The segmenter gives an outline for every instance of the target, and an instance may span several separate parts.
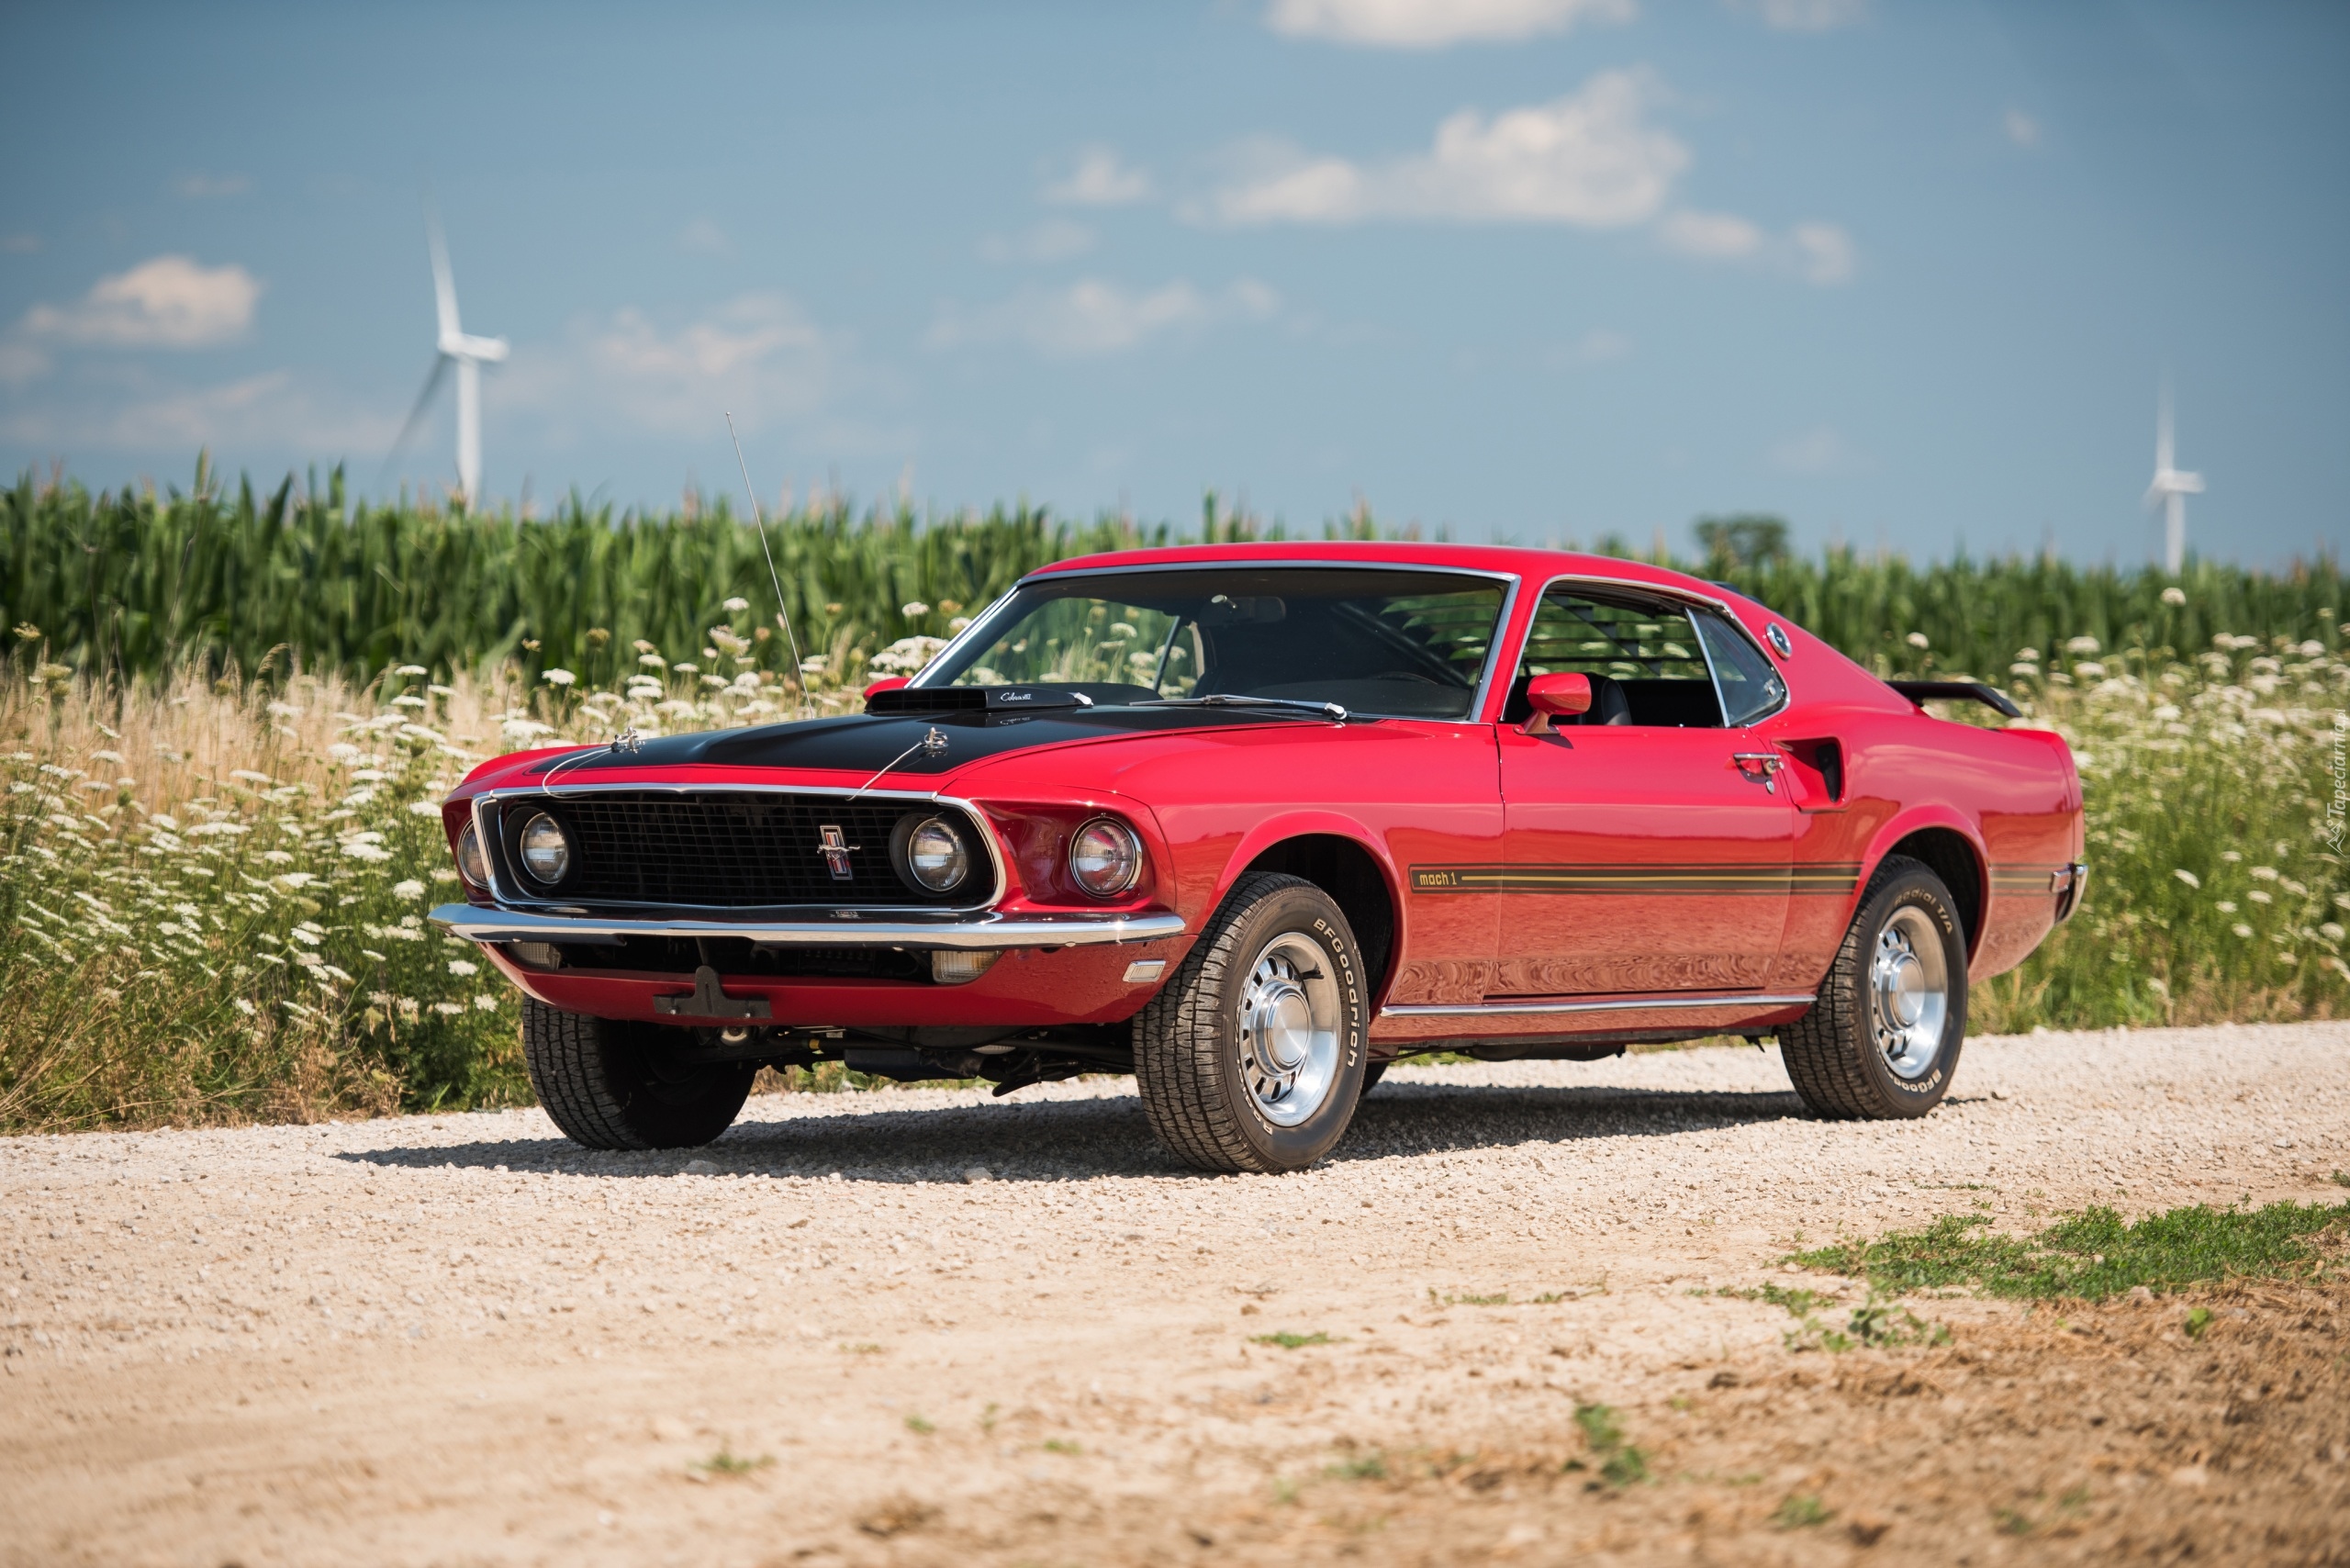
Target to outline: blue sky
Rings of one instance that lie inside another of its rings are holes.
[[[2176,379],[2181,464],[2209,479],[2188,513],[2196,549],[2267,566],[2350,538],[2350,10],[2336,5],[1925,4],[1862,0],[1193,0],[1182,4],[930,6],[11,6],[0,18],[0,456],[10,473],[58,460],[93,484],[187,479],[197,446],[262,479],[340,458],[370,488],[431,361],[434,324],[420,196],[428,180],[446,226],[466,329],[512,342],[485,387],[485,487],[493,498],[581,492],[653,505],[737,484],[721,414],[733,410],[764,496],[829,487],[947,508],[1009,498],[1192,521],[1210,487],[1261,514],[1311,526],[1354,505],[1471,538],[1689,540],[1699,513],[1775,510],[1807,546],[1835,538],[1925,554],[2027,549],[2135,564],[2158,548],[2146,489],[2160,375]],[[454,420],[444,398],[390,481],[452,482]]]

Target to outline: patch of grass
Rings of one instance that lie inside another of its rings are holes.
[[[841,1347],[845,1353],[856,1355],[877,1355],[885,1353],[885,1347],[877,1342],[860,1342],[845,1343]]]
[[[1280,1331],[1252,1337],[1251,1343],[1271,1345],[1289,1350],[1315,1346],[1322,1346],[1343,1342],[1329,1336],[1326,1332],[1317,1331],[1308,1334],[1299,1334],[1288,1331]]]
[[[1489,1294],[1440,1294],[1431,1287],[1428,1292],[1431,1304],[1438,1305],[1498,1306],[1511,1305],[1506,1292]],[[1560,1299],[1555,1296],[1548,1299]]]
[[[1361,1481],[1388,1479],[1389,1472],[1386,1458],[1382,1451],[1374,1450],[1365,1454],[1351,1456],[1330,1465],[1325,1473],[1331,1478]]]
[[[2102,1300],[2141,1285],[2170,1291],[2234,1278],[2277,1279],[2307,1275],[2323,1260],[2310,1244],[2313,1236],[2350,1221],[2350,1204],[2329,1205],[2279,1202],[2256,1210],[2199,1206],[2174,1209],[2130,1224],[2110,1207],[2094,1207],[2022,1239],[1989,1232],[1986,1215],[1945,1215],[1921,1230],[1897,1232],[1868,1244],[1842,1243],[1796,1254],[1796,1260],[1809,1268],[1866,1277],[1876,1289],[1892,1294],[1963,1285],[2008,1298]]]
[[[2332,1172],[2331,1179],[2336,1184],[2346,1187],[2350,1187],[2350,1173],[2338,1170]]]
[[[990,1401],[985,1407],[979,1418],[983,1433],[991,1434],[999,1417],[999,1404]]]
[[[911,1431],[918,1435],[928,1436],[935,1431],[935,1425],[917,1414],[911,1413],[903,1417],[905,1427]]]
[[[1649,1473],[1643,1451],[1629,1443],[1613,1407],[1598,1404],[1578,1405],[1573,1417],[1598,1463],[1599,1474],[1608,1485],[1621,1487],[1647,1480]]]
[[[1758,1287],[1721,1289],[1718,1294],[1777,1305],[1797,1319],[1796,1327],[1786,1331],[1784,1344],[1792,1351],[1822,1350],[1837,1354],[1857,1348],[1893,1348],[1919,1343],[1939,1345],[1949,1341],[1948,1328],[1892,1304],[1880,1301],[1873,1291],[1866,1304],[1851,1311],[1843,1328],[1832,1327],[1817,1317],[1815,1311],[1831,1299],[1816,1290],[1767,1283]]]
[[[1782,1530],[1817,1527],[1828,1521],[1834,1515],[1816,1494],[1790,1494],[1782,1501],[1771,1517],[1773,1526]]]
[[[1042,1446],[1046,1451],[1060,1454],[1075,1456],[1082,1452],[1081,1444],[1073,1439],[1046,1439]]]
[[[2190,1338],[2200,1339],[2214,1318],[2214,1314],[2207,1307],[2199,1305],[2190,1309],[2185,1317],[2184,1327]]]
[[[749,1474],[772,1465],[774,1462],[771,1455],[742,1456],[733,1453],[730,1447],[722,1446],[721,1450],[710,1459],[697,1462],[695,1469],[712,1476],[738,1477]]]
[[[2028,1535],[2033,1528],[2033,1521],[2019,1510],[2000,1506],[1993,1510],[1995,1526],[2000,1534],[2015,1537]]]

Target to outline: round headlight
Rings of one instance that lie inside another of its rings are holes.
[[[904,839],[904,867],[917,884],[931,892],[947,892],[963,883],[970,868],[970,854],[962,834],[945,820],[934,817],[917,823]]]
[[[519,836],[518,845],[522,865],[532,877],[543,884],[557,884],[567,873],[572,864],[572,849],[563,827],[550,815],[542,812],[526,822]]]
[[[485,890],[489,887],[489,878],[478,834],[474,824],[469,822],[461,831],[455,851],[457,868],[464,880],[472,886]]]
[[[1131,829],[1111,818],[1097,818],[1084,824],[1071,843],[1069,865],[1072,877],[1084,891],[1100,899],[1118,896],[1133,888],[1140,874],[1143,858],[1140,844]]]

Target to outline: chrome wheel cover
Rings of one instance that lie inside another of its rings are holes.
[[[1874,1039],[1890,1071],[1904,1081],[1914,1081],[1927,1074],[1936,1060],[1949,1014],[1950,979],[1942,935],[1927,912],[1910,905],[1895,911],[1879,933],[1868,974],[1869,1004]]]
[[[1295,1126],[1306,1121],[1326,1103],[1339,1074],[1343,1012],[1335,965],[1318,940],[1300,931],[1277,935],[1261,948],[1249,967],[1238,998],[1237,1031],[1241,1075],[1259,1115],[1275,1126]]]

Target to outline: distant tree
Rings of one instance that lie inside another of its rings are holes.
[[[1741,513],[1719,517],[1702,517],[1695,524],[1696,536],[1709,564],[1717,568],[1755,567],[1784,562],[1789,555],[1788,525],[1785,520],[1773,514]]]

